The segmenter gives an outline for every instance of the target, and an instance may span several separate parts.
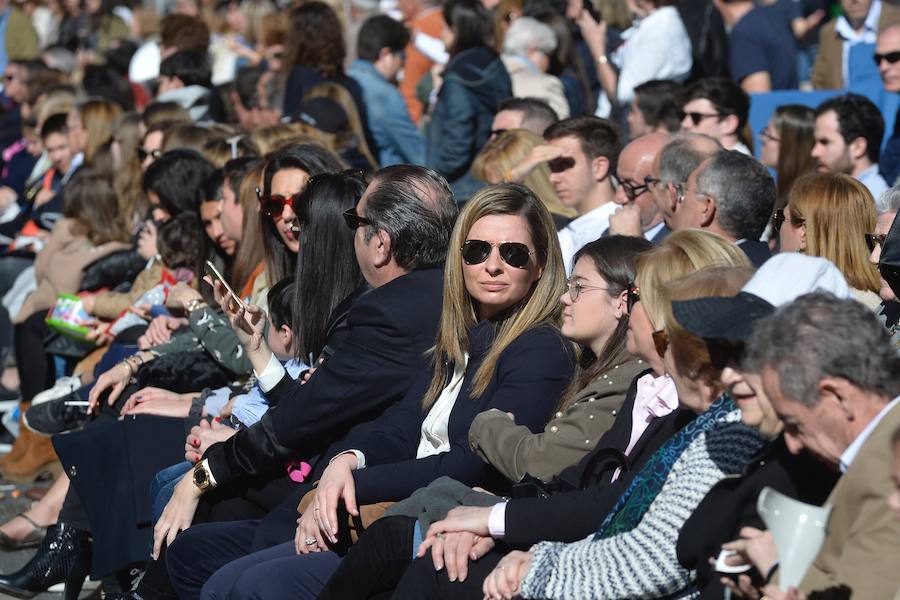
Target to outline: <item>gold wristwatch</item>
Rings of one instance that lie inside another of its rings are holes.
[[[208,467],[208,462],[204,459],[193,468],[193,483],[202,491],[216,487],[216,483],[214,478]]]

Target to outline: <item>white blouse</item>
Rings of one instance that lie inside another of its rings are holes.
[[[455,365],[454,372],[449,383],[442,391],[431,407],[422,424],[420,441],[416,455],[417,460],[449,451],[450,445],[448,428],[450,415],[460,392],[465,376],[469,355],[465,354],[464,361],[460,364]]]

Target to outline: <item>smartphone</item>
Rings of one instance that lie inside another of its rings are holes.
[[[238,294],[236,294],[212,262],[207,259],[206,264],[211,276],[219,280],[239,305],[242,308],[246,308],[243,302]]]

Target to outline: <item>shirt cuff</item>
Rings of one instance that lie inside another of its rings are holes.
[[[505,535],[505,513],[507,505],[505,501],[494,505],[491,510],[488,522],[488,529],[491,536],[496,539],[502,539]]]
[[[265,394],[275,388],[276,386],[284,376],[286,372],[284,368],[273,352],[269,361],[261,373],[254,372],[257,378],[258,385]]]
[[[345,451],[334,456],[329,462],[329,464],[339,457],[343,455],[348,453],[352,453],[356,457],[358,462],[357,469],[364,469],[366,465],[365,455],[361,451],[354,449],[350,449]]]

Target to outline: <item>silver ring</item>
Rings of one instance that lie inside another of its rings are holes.
[[[505,570],[505,566],[503,565],[498,565],[498,568],[501,570]]]
[[[314,512],[318,512],[319,511],[319,507],[314,507]]]
[[[444,538],[444,533],[440,533],[436,534],[437,539],[438,538]]]
[[[316,539],[311,537],[307,537],[305,540],[305,545],[308,546],[312,546],[316,544],[317,543]]]

